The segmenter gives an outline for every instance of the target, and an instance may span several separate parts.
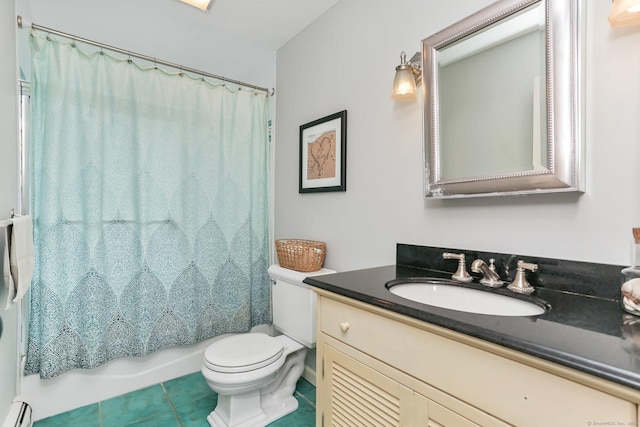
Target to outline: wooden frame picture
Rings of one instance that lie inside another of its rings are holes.
[[[339,112],[300,126],[300,158],[299,193],[305,193],[339,191],[346,191],[346,156],[347,110]]]

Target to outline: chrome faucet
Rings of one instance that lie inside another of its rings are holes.
[[[501,287],[504,283],[496,272],[494,264],[495,260],[490,258],[490,265],[488,265],[481,259],[475,259],[471,265],[471,270],[476,273],[482,273],[484,276],[480,281],[481,284],[491,287]]]
[[[537,271],[539,265],[531,263],[527,263],[521,260],[518,260],[516,274],[515,278],[511,284],[509,284],[507,288],[515,292],[525,294],[530,294],[536,289],[527,282],[525,275],[525,270],[529,270],[533,272]]]
[[[445,259],[459,259],[457,271],[451,276],[454,280],[462,282],[471,282],[473,279],[473,277],[469,275],[466,269],[465,260],[465,254],[457,254],[444,252],[442,257]]]

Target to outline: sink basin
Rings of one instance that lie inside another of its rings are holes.
[[[431,278],[421,279],[401,279],[388,282],[386,286],[391,293],[400,297],[413,301],[432,306],[471,313],[504,316],[536,316],[542,314],[546,311],[544,304],[526,301],[513,297],[482,290],[464,287],[449,279]]]

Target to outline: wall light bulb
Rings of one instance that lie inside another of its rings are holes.
[[[610,23],[613,27],[618,27],[634,25],[639,25],[640,23],[640,0],[614,0],[612,6],[609,18],[608,19]]]
[[[203,10],[207,10],[211,1],[212,0],[179,0],[185,3],[200,9]]]
[[[409,100],[415,98],[417,92],[415,79],[412,71],[409,67],[405,69],[401,69],[396,71],[396,75],[394,81],[393,91],[392,95],[394,99],[401,100]]]

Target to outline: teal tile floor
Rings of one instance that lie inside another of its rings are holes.
[[[209,427],[206,417],[213,409],[217,401],[217,394],[210,389],[200,373],[196,372],[192,374],[132,392],[35,422],[33,427],[117,427],[138,426],[161,427]],[[301,378],[297,384],[295,396],[299,403],[299,409],[269,425],[275,427],[315,427],[315,407],[316,389],[309,382]]]

